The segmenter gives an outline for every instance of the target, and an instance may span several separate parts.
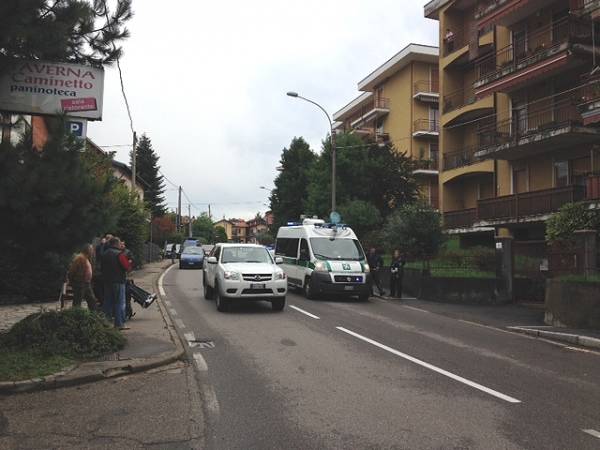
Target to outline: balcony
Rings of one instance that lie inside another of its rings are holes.
[[[480,1],[474,16],[480,30],[490,26],[499,25],[508,27],[547,6],[548,6],[549,0],[486,0]]]
[[[600,174],[594,174],[588,176],[586,180],[586,198],[589,200],[600,200]]]
[[[469,85],[469,87],[456,90],[449,93],[443,97],[443,113],[446,114],[450,112],[461,108],[467,105],[473,104],[477,100],[475,95],[475,91],[473,87]]]
[[[386,115],[390,112],[390,100],[387,98],[376,98],[371,105],[364,108],[363,113],[356,119],[352,121],[350,125],[354,129],[359,128],[366,124]]]
[[[581,88],[576,97],[577,108],[582,117],[583,125],[588,125],[600,122],[600,78],[596,77]]]
[[[443,217],[444,227],[447,229],[472,228],[475,223],[477,219],[477,211],[476,207],[471,209],[460,210],[456,211],[444,212]]]
[[[493,92],[507,92],[524,86],[528,83],[532,82],[541,74],[549,72],[558,73],[585,62],[583,58],[577,56],[591,56],[589,48],[592,43],[591,28],[590,23],[579,19],[567,17],[543,27],[528,35],[526,41],[517,41],[485,58],[480,59],[476,65],[480,78],[474,82],[475,94],[480,97]],[[530,43],[535,43],[536,47],[529,47]]]
[[[476,146],[465,147],[463,150],[456,151],[444,152],[443,159],[443,170],[446,171],[451,170],[462,167],[468,166],[478,161],[474,155],[478,147]]]
[[[431,159],[421,159],[413,161],[414,167],[413,174],[418,175],[437,175],[438,173],[439,162],[437,154],[433,154]]]
[[[600,8],[600,0],[570,0],[571,6],[571,11],[574,15],[581,16],[591,15],[593,19],[597,19]]]
[[[437,81],[427,80],[422,80],[414,83],[413,90],[413,98],[424,102],[431,103],[439,103],[439,84]]]
[[[575,147],[600,142],[600,129],[593,127],[584,127],[581,115],[574,106],[571,99],[567,99],[555,103],[556,107],[513,118],[493,124],[489,127],[483,127],[478,131],[479,148],[474,157],[482,159],[489,158],[510,160],[567,147]]]
[[[424,119],[418,119],[414,122],[413,129],[413,137],[417,138],[420,137],[424,137],[437,138],[439,135],[439,129],[440,129],[438,120]]]
[[[556,212],[562,206],[569,203],[585,200],[585,187],[577,185],[568,186],[536,191],[528,192],[482,200],[478,201],[478,207],[477,218],[480,223],[496,224],[511,223],[525,221],[539,221],[541,217]]]

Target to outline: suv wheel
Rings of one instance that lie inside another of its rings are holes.
[[[312,300],[316,298],[313,287],[312,287],[311,283],[311,279],[310,277],[306,277],[303,289],[304,296],[308,299]]]
[[[273,311],[281,311],[284,309],[286,301],[285,297],[281,298],[280,298],[272,300],[272,307]]]
[[[225,312],[229,310],[230,304],[230,300],[221,296],[218,286],[215,286],[214,293],[215,301],[217,309],[220,312]]]
[[[205,300],[211,300],[213,297],[213,292],[212,288],[208,285],[206,278],[206,276],[204,273],[203,278],[203,293]]]

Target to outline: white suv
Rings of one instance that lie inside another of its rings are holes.
[[[251,300],[266,300],[271,302],[273,310],[280,311],[284,309],[287,290],[287,278],[285,272],[276,265],[282,262],[281,258],[274,259],[264,246],[250,244],[217,244],[205,260],[203,274],[204,297],[208,300],[215,298],[217,309],[222,312],[228,310],[232,299]]]

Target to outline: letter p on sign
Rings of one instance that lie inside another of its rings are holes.
[[[87,132],[87,120],[81,119],[76,120],[71,120],[67,121],[67,126],[68,132],[72,134],[76,137],[80,139],[85,139]]]

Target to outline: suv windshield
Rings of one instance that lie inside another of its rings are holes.
[[[265,248],[255,247],[243,247],[229,247],[223,248],[222,259],[222,263],[267,263],[272,264],[273,262],[269,253]]]
[[[358,241],[359,240],[347,239],[334,239],[332,240],[328,238],[311,238],[310,240],[314,256],[319,259],[342,260],[352,260],[361,261],[365,259],[364,253]]]

